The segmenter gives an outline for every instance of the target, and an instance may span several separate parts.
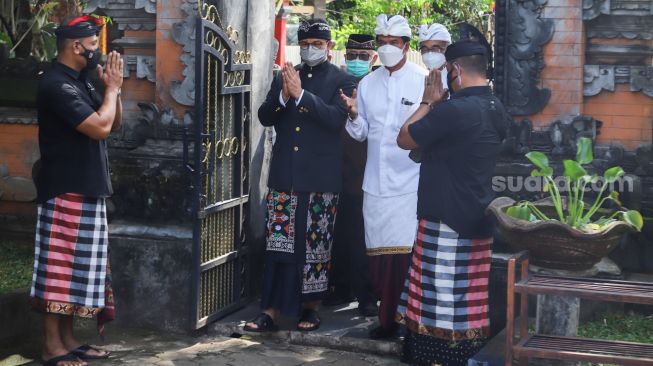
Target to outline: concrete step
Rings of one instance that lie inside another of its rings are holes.
[[[357,308],[358,302],[353,302],[345,305],[330,307],[322,307],[319,311],[321,322],[320,328],[311,332],[300,331],[296,330],[297,319],[284,318],[277,321],[280,328],[279,332],[261,334],[261,333],[244,332],[243,327],[246,322],[254,318],[260,311],[258,303],[252,304],[235,313],[224,318],[219,321],[207,326],[207,333],[211,336],[217,336],[246,337],[254,339],[272,339],[284,341],[294,345],[316,346],[342,350],[374,354],[379,355],[399,357],[401,352],[401,337],[385,340],[375,340],[369,339],[368,332],[378,325],[377,317],[365,317],[360,315]]]

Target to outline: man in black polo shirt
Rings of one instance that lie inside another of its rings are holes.
[[[413,150],[420,148],[422,157],[418,193],[417,213],[419,221],[418,232],[409,273],[398,310],[397,319],[406,325],[409,331],[404,344],[404,360],[413,364],[467,365],[467,360],[478,351],[489,334],[488,301],[488,282],[491,259],[492,225],[483,212],[494,197],[491,184],[495,163],[506,128],[508,118],[500,101],[494,96],[486,81],[487,49],[476,41],[464,40],[449,46],[446,52],[449,92],[453,95],[449,101],[444,101],[447,93],[442,87],[440,70],[433,69],[427,78],[421,106],[401,128],[397,141],[401,148]]]
[[[36,177],[38,211],[33,282],[30,295],[33,308],[44,313],[45,342],[42,354],[44,365],[79,366],[87,364],[82,360],[108,357],[108,353],[80,343],[73,335],[73,316],[97,317],[100,333],[105,322],[113,318],[113,297],[110,285],[110,272],[108,264],[108,237],[105,198],[112,195],[105,138],[120,126],[122,108],[119,96],[123,78],[123,61],[116,51],[108,53],[106,67],[99,66],[102,51],[98,49],[98,35],[102,23],[92,16],[81,16],[65,22],[56,29],[58,56],[51,68],[40,78],[37,99],[41,166]],[[105,88],[104,99],[87,79],[87,73],[96,71]]]

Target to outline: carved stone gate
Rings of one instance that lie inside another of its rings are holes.
[[[192,139],[194,147],[192,161],[187,167],[193,176],[193,286],[192,290],[193,308],[192,320],[198,328],[243,306],[249,295],[248,267],[250,250],[245,239],[249,183],[249,137],[251,77],[250,53],[237,49],[238,32],[230,27],[224,27],[217,9],[214,5],[203,4],[201,0],[197,3],[200,15],[196,20],[195,57],[195,120]]]

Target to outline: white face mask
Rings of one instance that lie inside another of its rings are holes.
[[[379,59],[384,66],[389,67],[393,67],[397,65],[404,57],[403,49],[390,45],[385,45],[378,48]]]
[[[300,56],[303,62],[312,67],[317,65],[327,60],[326,50],[321,49],[311,45],[306,48],[300,48]]]
[[[422,55],[422,60],[423,62],[429,70],[438,69],[444,65],[446,61],[445,55],[441,53],[437,52],[428,52]]]
[[[447,90],[448,88],[447,82],[448,72],[446,68],[446,67],[441,70],[441,80],[443,87],[444,90]]]

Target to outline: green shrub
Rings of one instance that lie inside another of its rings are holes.
[[[7,293],[12,291],[26,288],[30,286],[32,276],[34,256],[33,246],[20,243],[2,241],[0,244],[0,294]]]

